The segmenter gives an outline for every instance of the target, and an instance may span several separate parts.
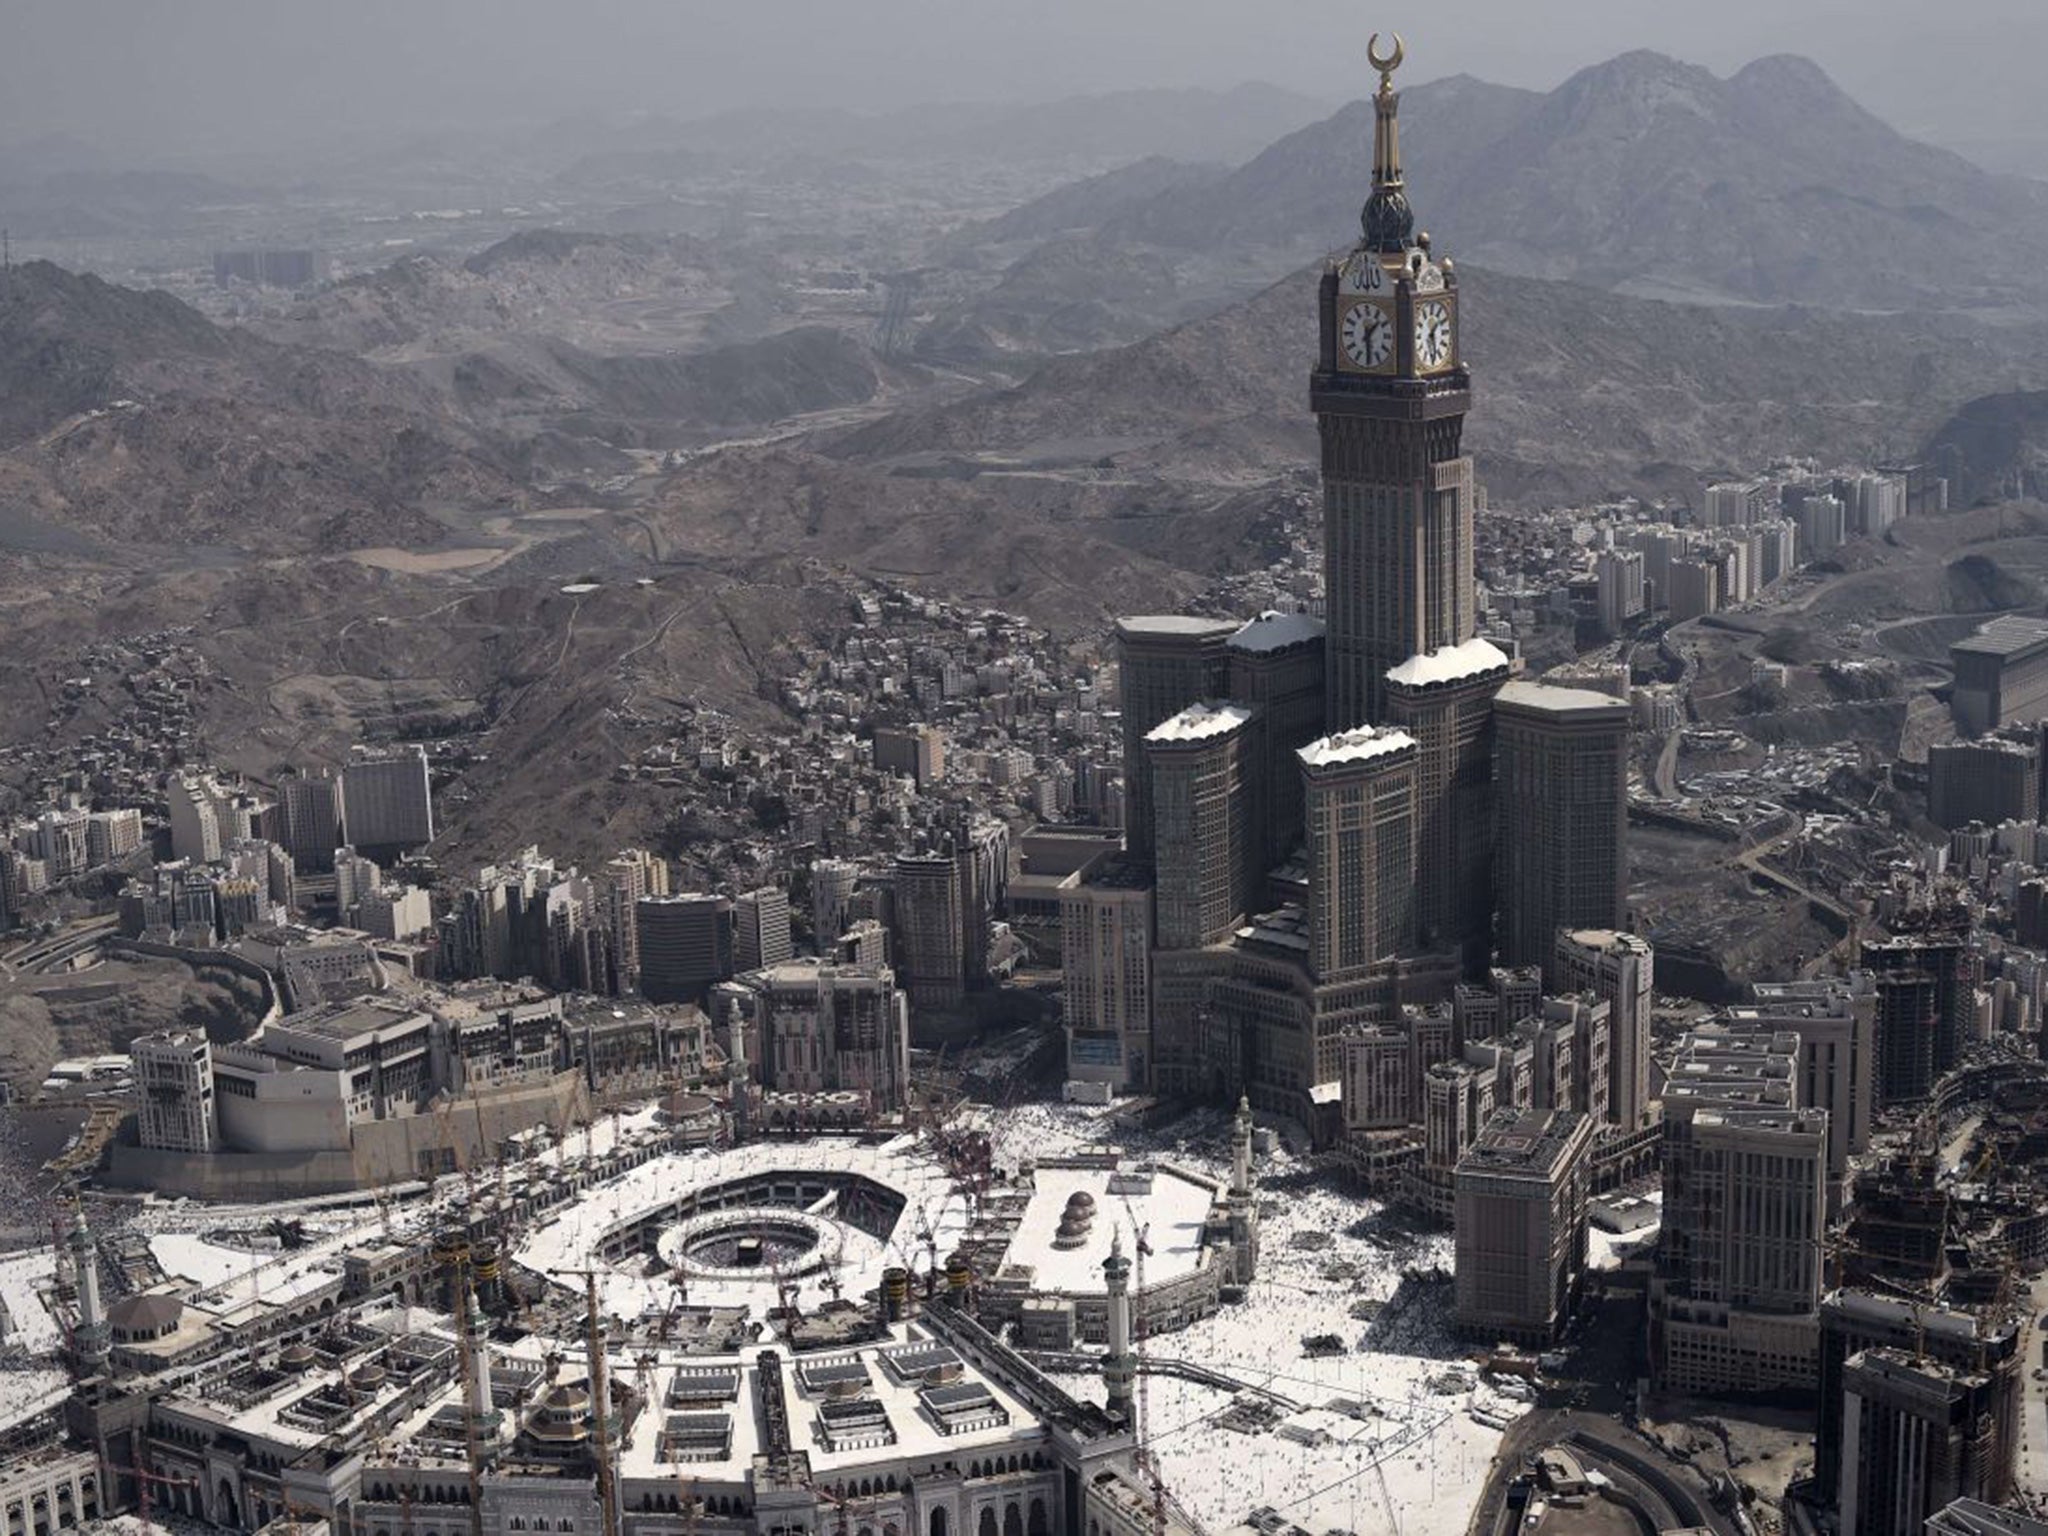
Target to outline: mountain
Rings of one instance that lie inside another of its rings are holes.
[[[1091,231],[1132,210],[1224,179],[1230,172],[1222,165],[1194,164],[1154,155],[1079,181],[1067,183],[998,217],[963,227],[948,237],[947,246],[956,250],[1022,240],[1044,240],[1065,234]]]
[[[1442,251],[1497,270],[1706,302],[1808,303],[1837,308],[2010,307],[2048,310],[2048,277],[2035,256],[2048,242],[2048,185],[1990,173],[1955,154],[1909,139],[1854,102],[1808,59],[1762,58],[1727,79],[1653,52],[1632,52],[1581,71],[1547,94],[1517,91],[1457,76],[1404,91],[1402,144],[1412,199]],[[1371,104],[1358,102],[1279,141],[1231,175],[1206,186],[1170,191],[1109,220],[1103,232],[1119,240],[1194,253],[1270,251],[1275,270],[1353,239],[1370,166]]]
[[[1922,457],[1950,481],[1951,505],[1967,506],[1982,500],[2048,500],[2048,389],[2004,391],[1968,401],[1930,436]]]
[[[1466,438],[1494,495],[1566,499],[1634,488],[1664,488],[1691,476],[1791,453],[1844,458],[1896,453],[1921,439],[1988,379],[2023,381],[2048,374],[2039,360],[2048,327],[1995,327],[1933,316],[1877,317],[1814,310],[1685,306],[1460,266],[1464,350],[1475,375],[1475,404]],[[1020,385],[934,409],[894,414],[840,437],[828,451],[851,463],[915,466],[1025,456],[1040,464],[1108,461],[1118,469],[1170,476],[1279,474],[1314,463],[1314,426],[1306,405],[1307,372],[1315,350],[1315,268],[1294,274],[1248,301],[1127,347],[1050,362]]]
[[[263,555],[388,542],[432,542],[441,532],[428,510],[439,503],[513,500],[523,475],[515,455],[450,414],[414,382],[336,353],[278,345],[249,333],[221,328],[168,294],[130,290],[39,261],[0,272],[0,543],[43,545],[53,538],[117,553],[127,546],[222,547]]]

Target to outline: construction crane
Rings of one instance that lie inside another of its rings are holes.
[[[450,1264],[449,1283],[451,1299],[458,1316],[456,1332],[463,1412],[471,1536],[483,1536],[483,1518],[481,1504],[481,1449],[478,1437],[478,1422],[481,1409],[476,1390],[476,1352],[484,1346],[475,1334],[479,1311],[473,1304],[467,1257],[469,1251],[465,1243],[460,1260]]]
[[[612,1462],[609,1392],[603,1334],[597,1291],[598,1269],[556,1269],[550,1274],[583,1277],[586,1295],[586,1341],[593,1420],[593,1448],[602,1524],[601,1536],[620,1536],[619,1503]]]
[[[1122,1197],[1134,1237],[1134,1266],[1130,1302],[1137,1395],[1134,1430],[1134,1462],[1141,1477],[1149,1486],[1152,1497],[1152,1536],[1166,1536],[1167,1518],[1164,1482],[1150,1442],[1149,1381],[1147,1358],[1148,1314],[1141,1305],[1145,1289],[1145,1261],[1151,1253],[1148,1223],[1141,1226],[1127,1193]]]

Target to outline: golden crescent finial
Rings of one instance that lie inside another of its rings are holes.
[[[1390,77],[1403,61],[1405,54],[1405,46],[1399,33],[1392,33],[1392,52],[1383,59],[1377,51],[1379,33],[1373,33],[1368,41],[1367,56],[1369,64],[1380,73],[1382,86],[1390,85]]]

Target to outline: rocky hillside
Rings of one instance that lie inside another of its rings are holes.
[[[1581,71],[1547,94],[1512,90],[1458,76],[1403,92],[1403,148],[1420,219],[1461,262],[1655,295],[1855,308],[2048,306],[2048,277],[2034,256],[2048,241],[2048,187],[1990,173],[1951,153],[1908,139],[1847,96],[1811,61],[1786,55],[1758,60],[1727,79],[1662,55],[1637,51]],[[1210,185],[1171,190],[1108,221],[1107,232],[1120,239],[1177,250],[1218,253],[1265,249],[1296,260],[1352,239],[1369,165],[1372,112],[1360,101],[1279,141],[1233,174]]]
[[[1952,504],[1964,506],[1984,500],[2048,499],[2048,389],[2004,391],[1969,401],[1931,435],[1925,450],[1926,460],[1949,479]]]
[[[2024,380],[2044,372],[2036,360],[2048,329],[1991,327],[1931,318],[1866,317],[1798,309],[1711,308],[1626,298],[1586,287],[1461,268],[1467,352],[1477,395],[1468,439],[1495,494],[1571,497],[1676,481],[1786,452],[1839,457],[1906,452],[1988,378]],[[1315,270],[1299,272],[1247,302],[1131,346],[1050,363],[1020,386],[934,410],[890,416],[844,438],[831,451],[853,462],[878,463],[991,454],[1084,460],[1107,454],[1116,465],[1169,474],[1279,472],[1313,463],[1313,426],[1306,404],[1307,371],[1315,348]]]
[[[279,553],[435,539],[434,504],[513,500],[523,475],[514,455],[447,412],[413,382],[336,353],[281,346],[251,334],[220,328],[166,294],[136,292],[36,261],[0,274],[0,542],[18,546],[61,535],[70,547],[114,552],[137,545]]]

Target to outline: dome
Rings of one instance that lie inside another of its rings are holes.
[[[159,1294],[143,1294],[126,1297],[110,1306],[107,1317],[108,1323],[117,1335],[125,1339],[154,1339],[175,1330],[182,1318],[183,1303],[174,1296]]]

